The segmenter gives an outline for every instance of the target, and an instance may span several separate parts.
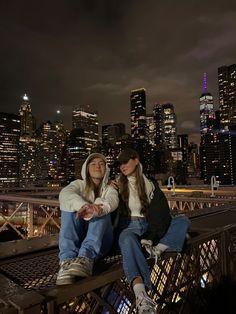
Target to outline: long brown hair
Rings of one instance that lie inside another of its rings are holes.
[[[146,215],[147,217],[149,204],[144,180],[141,170],[141,167],[138,163],[135,169],[136,185],[136,186],[138,194],[141,204],[142,207],[141,212],[145,217]],[[128,180],[127,176],[126,176],[121,172],[119,179],[119,183],[120,193],[122,200],[124,201],[129,212],[128,215],[129,213],[130,216],[131,212],[128,206],[129,195]]]

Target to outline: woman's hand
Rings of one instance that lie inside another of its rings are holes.
[[[110,185],[117,190],[119,190],[119,184],[116,180],[112,180],[111,182],[110,180]]]
[[[101,204],[85,204],[85,205],[80,208],[80,209],[76,214],[76,218],[78,219],[83,218],[85,220],[89,220],[94,216],[101,216],[103,211],[102,206]]]

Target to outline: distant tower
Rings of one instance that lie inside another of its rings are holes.
[[[200,97],[200,131],[201,135],[206,133],[211,129],[214,127],[215,121],[215,116],[213,108],[213,96],[208,92],[207,87],[207,77],[206,73],[204,73],[203,92]]]
[[[155,124],[155,142],[157,146],[161,144],[164,144],[164,127],[163,112],[163,108],[161,104],[156,104],[153,109],[153,112]]]
[[[66,147],[67,151],[66,156],[66,178],[68,182],[80,178],[81,174],[82,165],[87,157],[87,153],[86,146],[84,138],[85,138],[85,133],[84,129],[78,128],[74,128],[70,133],[68,138]]]
[[[146,92],[144,88],[140,88],[142,89],[131,90],[130,101],[130,109],[131,109],[130,113],[131,117],[131,135],[134,140],[136,140],[145,139],[146,133]]]
[[[219,68],[218,69],[218,75],[219,93],[219,97],[220,107],[219,108],[221,112],[221,123],[224,129],[228,129],[230,125],[236,125],[236,64],[233,64],[229,66],[223,66]]]
[[[1,168],[0,175],[0,187],[13,187],[18,186],[19,166],[19,149],[20,127],[20,117],[14,114],[2,113],[1,111],[0,116],[0,170]]]
[[[21,123],[21,135],[25,135],[32,136],[33,130],[33,119],[30,105],[28,96],[26,94],[23,96],[23,100],[19,111]]]
[[[98,114],[92,110],[91,109],[89,105],[85,106],[87,107],[80,107],[74,110],[72,114],[72,122],[73,128],[79,128],[84,130],[84,135],[83,139],[84,139],[87,151],[90,153],[92,149],[97,143],[99,139],[98,130]]]
[[[156,131],[155,127],[156,127],[154,116],[153,114],[149,114],[146,116],[147,132],[146,137],[150,145],[155,146],[155,139]]]
[[[178,148],[177,135],[176,119],[176,115],[174,111],[174,107],[173,104],[166,103],[168,104],[162,104],[163,112],[163,125],[164,141],[165,145],[170,149],[174,149]]]

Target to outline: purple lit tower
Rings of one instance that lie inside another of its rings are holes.
[[[200,97],[200,131],[201,135],[209,132],[214,126],[215,118],[215,114],[213,108],[213,96],[208,92],[207,87],[207,75],[208,74],[204,73],[203,88],[203,92]]]

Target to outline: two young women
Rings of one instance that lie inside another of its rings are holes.
[[[113,181],[109,187],[108,183],[108,169],[105,157],[100,154],[93,154],[88,157],[82,168],[82,180],[74,181],[62,190],[59,197],[61,212],[61,229],[59,237],[59,248],[60,268],[57,279],[57,284],[70,284],[78,277],[86,277],[92,274],[94,261],[105,254],[111,249],[113,239],[112,228],[109,214],[118,207],[119,217],[119,223],[117,228],[118,242],[122,255],[124,272],[135,294],[138,313],[155,313],[155,305],[147,295],[146,289],[152,289],[150,278],[149,268],[144,253],[143,246],[148,249],[152,248],[156,255],[161,254],[164,250],[181,251],[189,224],[189,220],[184,215],[172,219],[167,200],[157,184],[147,179],[143,173],[137,152],[132,149],[126,149],[121,152],[118,157],[121,173],[118,181]],[[118,195],[117,190],[119,190],[120,197],[118,203]],[[91,218],[91,211],[94,216]]]

